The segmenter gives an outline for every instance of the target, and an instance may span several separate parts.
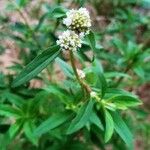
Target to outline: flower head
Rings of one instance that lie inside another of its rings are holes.
[[[89,13],[86,8],[80,8],[79,10],[75,10],[73,9],[68,11],[66,15],[68,16],[65,18],[64,18],[63,22],[69,29],[73,30],[78,33],[87,34],[89,30],[89,27],[91,27],[91,20],[89,14]]]
[[[63,32],[62,35],[59,36],[57,42],[58,46],[59,44],[62,50],[69,50],[76,51],[78,47],[79,49],[81,46],[81,42],[82,42],[80,38],[74,31],[67,30]]]

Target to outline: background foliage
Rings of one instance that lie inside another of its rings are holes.
[[[34,1],[24,0],[1,0],[0,5],[1,9],[0,14],[0,108],[0,149],[38,149],[42,150],[49,149],[60,150],[67,149],[71,150],[76,149],[112,149],[116,150],[131,149],[149,149],[150,145],[149,141],[150,135],[149,112],[150,105],[149,101],[150,77],[150,37],[150,2],[147,0],[95,0],[52,0],[38,0]],[[70,59],[67,53],[62,53],[59,48],[60,47],[55,45],[58,36],[65,28],[62,24],[62,19],[65,15],[68,9],[81,7],[82,6],[86,7],[90,12],[92,20],[92,32],[87,36],[83,46],[75,55],[76,59],[76,66],[84,71],[86,75],[85,81],[93,88],[91,89],[98,93],[102,100],[95,98],[88,100],[84,97],[83,93],[74,75],[73,69],[70,64]],[[139,107],[135,107],[131,109],[126,108],[136,106],[140,103],[139,99],[143,99],[143,105]],[[135,96],[137,94],[140,98]]]

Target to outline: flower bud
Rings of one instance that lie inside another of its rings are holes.
[[[97,97],[97,93],[93,91],[90,93],[91,98],[92,97],[93,98]]]
[[[78,69],[77,70],[78,74],[81,79],[85,78],[85,74],[82,70]]]

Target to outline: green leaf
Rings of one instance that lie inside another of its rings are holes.
[[[2,144],[0,144],[0,149],[3,150],[7,150],[8,147],[7,147],[10,143],[11,141],[8,130],[7,133],[6,132],[0,140],[0,143],[4,143]]]
[[[132,77],[127,74],[119,72],[108,72],[106,73],[105,74],[106,78],[111,78],[118,77],[116,78],[120,77],[124,77],[132,79],[130,78]]]
[[[27,5],[28,1],[29,0],[16,0],[16,4],[17,3],[19,7],[25,7]]]
[[[22,123],[17,121],[15,124],[11,125],[11,127],[10,127],[8,132],[9,134],[10,139],[12,139],[17,135],[21,128],[22,124]]]
[[[104,96],[107,89],[107,83],[105,78],[103,74],[103,70],[100,63],[99,64],[98,60],[95,60],[93,64],[94,65],[93,69],[95,73],[96,73],[98,77],[98,82],[99,80],[98,85],[100,81],[101,93],[101,97],[103,97]]]
[[[36,32],[41,28],[44,22],[49,15],[49,13],[47,12],[45,13],[40,17],[38,21],[39,21],[34,30]]]
[[[117,104],[115,105],[119,107],[117,108],[121,107],[119,108],[124,107],[132,107],[137,106],[141,104],[142,104],[140,100],[138,98],[126,95],[118,95],[114,96],[111,98],[105,101],[107,102],[111,102],[115,104]]]
[[[69,92],[67,91],[66,90],[62,88],[57,86],[58,85],[52,84],[48,86],[49,87],[43,88],[49,93],[55,95],[56,98],[57,96],[57,100],[58,98],[61,102],[66,104],[67,105],[71,102],[72,104],[72,101],[70,101],[72,98],[71,94],[67,93]],[[70,83],[69,81],[69,85],[70,87]]]
[[[5,93],[6,96],[5,96],[10,103],[11,101],[11,103],[16,105],[17,106],[22,106],[25,102],[21,97],[12,93],[8,92]]]
[[[101,121],[95,112],[93,111],[90,115],[90,123],[92,123],[98,127],[102,130],[104,130],[104,128],[101,122]]]
[[[0,150],[6,150],[9,148],[7,146],[12,142],[20,131],[20,130],[22,126],[22,122],[18,121],[16,121],[15,124],[12,124],[9,129],[4,135],[2,139],[0,139]]]
[[[144,69],[140,66],[135,66],[137,67],[133,67],[135,68],[133,69],[136,74],[143,80],[145,79],[145,74]]]
[[[57,58],[56,61],[60,66],[64,73],[67,77],[73,78],[74,74],[72,69],[71,66],[69,66],[66,62],[59,58]]]
[[[93,99],[92,101],[91,99],[90,101],[84,104],[79,110],[76,117],[73,119],[67,131],[67,134],[70,134],[75,132],[83,127],[88,123],[90,119],[89,116],[91,115],[94,103]]]
[[[59,113],[52,116],[45,121],[35,130],[34,134],[35,136],[39,136],[55,128],[59,126],[68,120],[70,117],[71,116],[70,113],[66,112],[62,113]]]
[[[5,104],[4,106],[4,104],[0,104],[0,115],[3,115],[7,117],[15,117],[19,118],[21,115],[21,111],[20,110],[13,107]]]
[[[106,110],[105,111],[105,125],[106,123],[105,132],[105,142],[108,142],[112,136],[113,134],[114,128],[114,124],[113,119],[110,113]]]
[[[43,70],[43,69],[47,67],[51,61],[52,61],[59,55],[60,51],[59,46],[54,46],[52,47],[51,47],[44,51],[39,55],[25,67],[12,83],[12,87],[16,87],[20,85],[25,83],[30,80]]]
[[[94,33],[91,31],[90,32],[90,33],[86,35],[86,39],[89,45],[93,51],[94,51],[98,50],[96,48],[96,41]]]
[[[55,6],[57,7],[52,8],[52,12],[51,10],[50,13],[52,16],[52,17],[56,18],[60,18],[66,16],[67,9],[63,8],[65,7],[59,6]]]
[[[0,71],[0,88],[5,88],[6,87],[5,82],[5,78],[4,73],[3,75]]]
[[[120,136],[123,140],[128,146],[129,147],[133,147],[133,138],[132,134],[129,129],[125,123],[122,119],[120,115],[118,114],[120,113],[115,112],[111,112],[112,118],[113,116],[114,124],[114,128],[115,130]]]
[[[79,51],[78,52],[80,58],[83,62],[87,61],[91,63],[93,62],[95,57],[94,58],[94,54],[92,57],[85,53],[84,52],[82,49]]]
[[[127,59],[131,59],[135,58],[135,56],[139,53],[140,49],[141,48],[137,45],[135,45],[137,44],[131,41],[128,41],[127,46],[127,53],[126,57]]]
[[[118,94],[116,95],[122,95],[133,96],[133,94],[129,92],[122,89],[114,88],[107,88],[107,89],[106,93],[114,95]]]
[[[35,145],[39,144],[38,143],[38,139],[34,136],[33,131],[34,133],[35,125],[30,121],[26,121],[28,122],[25,122],[23,127],[24,131],[25,134],[28,139]]]
[[[49,93],[48,92],[43,90],[44,91],[39,92],[35,95],[34,99],[30,101],[31,102],[27,104],[29,104],[29,110],[32,114],[38,112],[41,106],[43,106],[43,105],[49,98]]]
[[[80,5],[80,7],[82,7],[86,1],[87,0],[76,0]]]
[[[127,51],[126,53],[126,46],[121,40],[117,38],[113,38],[112,43],[113,43],[116,48],[117,46],[117,48],[120,52],[122,55],[126,55]]]

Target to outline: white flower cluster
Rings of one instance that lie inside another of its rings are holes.
[[[85,33],[85,34],[89,31],[89,27],[91,27],[91,20],[89,14],[89,13],[86,8],[80,8],[79,10],[75,10],[73,9],[67,12],[66,16],[67,15],[66,19],[65,17],[63,21],[63,22],[69,29],[74,30],[78,33],[80,34],[81,33]]]
[[[61,49],[64,50],[69,50],[76,51],[76,49],[81,47],[81,40],[77,34],[73,31],[69,30],[66,30],[68,31],[64,31],[58,38],[60,39],[57,40],[57,44],[60,45]]]
[[[57,42],[58,46],[59,44],[61,48],[63,50],[72,50],[74,51],[81,47],[82,40],[81,39],[87,34],[88,34],[90,26],[91,26],[91,20],[89,14],[89,13],[86,8],[80,8],[79,10],[75,10],[73,9],[68,11],[66,15],[68,16],[65,19],[64,17],[63,23],[67,26],[68,30],[63,32],[62,35],[59,36]]]

